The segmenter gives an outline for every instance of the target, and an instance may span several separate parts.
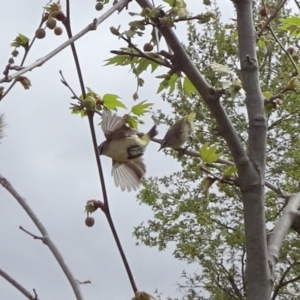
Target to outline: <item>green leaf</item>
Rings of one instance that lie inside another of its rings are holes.
[[[263,96],[267,99],[269,99],[274,95],[268,91],[264,92],[263,91]]]
[[[300,18],[296,17],[297,16],[293,16],[285,19],[280,19],[280,22],[284,24],[279,27],[279,28],[286,31],[289,31],[291,36],[299,36],[300,34]]]
[[[29,42],[29,38],[26,37],[26,36],[19,33],[19,34],[11,44],[11,46],[15,47],[19,47],[21,46],[25,48],[27,47]]]
[[[266,49],[266,46],[265,39],[262,37],[258,39],[257,44],[260,49]]]
[[[124,35],[128,38],[132,38],[137,34],[138,36],[142,36],[144,33],[142,31],[134,30],[128,30],[124,31],[121,35],[121,36],[125,36]]]
[[[157,63],[152,61],[150,61],[151,69],[151,73],[152,73],[156,70],[158,66],[161,66]]]
[[[152,61],[151,61],[145,58],[140,58],[137,65],[136,66],[136,74],[139,75],[148,68],[149,64],[150,66]]]
[[[176,73],[172,75],[169,81],[169,94],[171,94],[175,89],[175,85],[178,78],[178,76]]]
[[[295,25],[300,26],[300,18],[295,16],[291,16],[293,17],[279,19],[280,22],[286,24],[291,24]]]
[[[86,116],[86,111],[82,108],[77,107],[73,107],[71,111],[72,114],[78,114],[82,117]]]
[[[168,81],[167,80],[163,80],[159,85],[158,89],[156,93],[159,94],[160,92],[168,87]]]
[[[144,114],[149,112],[149,111],[148,107],[149,108],[153,106],[153,103],[146,103],[146,100],[145,100],[140,103],[132,107],[131,112],[136,115],[139,116],[143,116]]]
[[[175,89],[175,84],[178,78],[178,76],[175,72],[175,74],[172,74],[172,76],[168,78],[170,79],[165,79],[166,77],[166,75],[162,75],[155,77],[158,78],[164,78],[164,79],[160,84],[158,88],[157,93],[159,93],[163,90],[165,89],[169,89],[169,92],[167,93],[171,94]]]
[[[140,123],[137,117],[135,116],[130,116],[127,121],[128,124],[131,128],[138,129],[138,124]]]
[[[223,153],[216,153],[217,146],[213,144],[214,145],[209,146],[209,143],[207,142],[204,144],[203,144],[199,151],[201,157],[204,162],[208,163],[212,163],[217,161],[222,154]]]
[[[95,100],[96,102],[98,97],[99,97],[93,90],[88,87],[85,89],[87,89],[86,98],[90,98]],[[81,94],[79,98],[82,100],[84,100],[83,94],[82,96]]]
[[[131,63],[132,63],[132,57],[128,55],[117,55],[113,57],[106,60],[104,60],[108,62],[104,65],[106,66],[107,65],[127,65]]]
[[[264,109],[265,115],[269,116],[268,115],[273,111],[273,105],[270,101],[270,103],[265,104]]]
[[[164,2],[168,4],[172,7],[184,8],[186,7],[186,3],[182,0],[163,0]]]
[[[197,90],[193,84],[191,82],[188,77],[185,77],[183,81],[183,90],[186,96],[187,95],[188,97],[192,97],[193,95],[194,94],[199,95],[198,91]]]
[[[237,169],[236,166],[231,166],[229,167],[225,170],[223,175],[225,178],[229,178],[233,176],[231,175],[235,175],[237,173]]]
[[[119,107],[127,109],[126,108],[126,107],[122,102],[118,100],[119,98],[119,96],[112,94],[105,94],[102,99],[104,104],[107,109],[116,110],[118,106]]]

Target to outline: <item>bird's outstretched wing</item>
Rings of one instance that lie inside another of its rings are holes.
[[[146,172],[146,167],[144,163],[142,158],[138,157],[140,158],[133,159],[125,163],[119,163],[115,161],[113,161],[112,171],[112,175],[114,178],[115,183],[118,188],[119,185],[123,192],[126,188],[129,192],[131,189],[135,190],[139,187],[141,179],[142,179]]]
[[[115,138],[114,139],[126,137],[137,134],[136,133],[136,131],[126,125],[126,118],[122,118],[117,115],[118,114],[113,114],[111,110],[104,110],[103,113],[102,120],[102,124],[101,126],[107,140]]]

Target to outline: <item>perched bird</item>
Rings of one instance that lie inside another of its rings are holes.
[[[169,147],[169,148],[178,149],[187,141],[191,134],[194,128],[193,119],[194,121],[195,116],[195,112],[190,112],[189,114],[175,123],[167,132],[161,143],[161,145],[158,151],[162,150],[161,149]]]
[[[142,178],[146,172],[146,167],[143,161],[142,155],[143,155],[147,146],[152,138],[157,135],[156,125],[155,124],[147,134],[140,134],[135,130],[126,125],[126,115],[122,118],[111,112],[111,110],[103,111],[102,129],[106,138],[104,142],[99,145],[98,149],[100,155],[105,155],[112,158],[112,171],[111,173],[114,178],[116,186],[120,186],[123,192],[126,188],[128,191],[135,190],[139,187]]]

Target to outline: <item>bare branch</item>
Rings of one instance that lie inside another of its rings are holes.
[[[10,283],[18,290],[28,299],[33,300],[39,300],[38,296],[37,295],[34,290],[35,295],[34,296],[28,291],[20,284],[0,268],[0,276],[1,276],[5,279]]]
[[[43,237],[43,243],[47,245],[59,264],[70,283],[72,287],[77,300],[84,300],[80,290],[80,285],[71,272],[68,266],[67,266],[63,257],[51,239],[46,229],[42,223],[32,210],[28,203],[13,187],[9,181],[0,174],[0,183],[18,202],[23,208],[28,215],[41,233]]]
[[[171,68],[171,66],[168,62],[159,60],[154,57],[153,57],[142,52],[136,53],[131,51],[117,50],[111,50],[110,52],[114,54],[121,55],[127,55],[133,57],[142,57],[154,62],[160,65],[164,66],[168,68]]]
[[[268,236],[268,253],[270,269],[272,275],[274,276],[275,267],[279,259],[279,255],[282,245],[283,241],[289,230],[293,225],[294,221],[298,218],[298,211],[300,207],[300,193],[289,196],[287,204],[283,211],[282,215],[278,222]]]
[[[300,263],[296,262],[287,267],[287,268],[282,275],[279,281],[279,282],[275,288],[273,292],[272,299],[270,300],[275,300],[280,291],[280,289],[287,285],[288,284],[296,281],[299,280],[300,276],[300,275],[290,280],[284,281],[285,278],[288,274],[291,269],[295,266],[299,266],[300,264]]]
[[[296,74],[298,74],[298,69],[296,64],[293,59],[289,53],[284,47],[278,38],[273,30],[271,25],[270,22],[271,22],[270,20],[268,27],[269,30],[276,41],[280,47],[285,53],[288,57],[292,64],[295,70]],[[263,5],[266,11],[266,8],[264,0],[262,0]],[[282,6],[284,5],[280,6],[280,9]],[[284,0],[283,2],[285,2]],[[277,15],[277,12],[276,13]]]
[[[23,231],[35,239],[43,240],[43,237],[40,237],[33,234],[27,230],[25,229],[21,226],[19,226],[19,229]]]
[[[271,21],[276,18],[276,17],[278,13],[287,1],[288,0],[279,0],[277,6],[273,11],[271,15],[270,15],[268,19],[265,23],[265,24],[257,34],[257,35],[259,38],[268,27]]]
[[[85,91],[85,87],[82,74],[78,56],[75,45],[73,42],[70,46],[71,46],[71,48],[75,64],[78,77],[82,93],[83,96],[86,97]],[[68,0],[66,2],[66,6],[67,16],[63,23],[66,29],[69,40],[70,39],[73,37],[70,21],[71,17],[70,10],[70,1]]]

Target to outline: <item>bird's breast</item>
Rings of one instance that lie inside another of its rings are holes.
[[[124,139],[113,140],[109,141],[106,150],[103,154],[110,157],[115,161],[123,163],[128,161],[129,160],[128,156],[128,148],[135,145],[135,141],[136,137],[128,137]]]

